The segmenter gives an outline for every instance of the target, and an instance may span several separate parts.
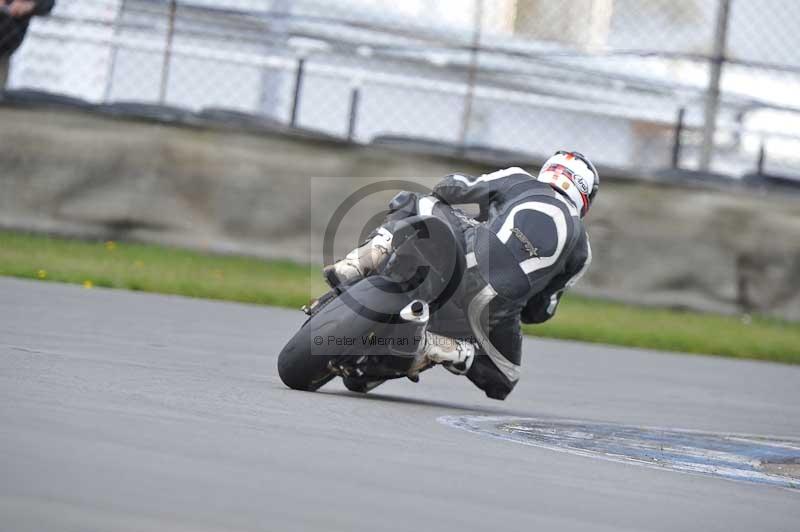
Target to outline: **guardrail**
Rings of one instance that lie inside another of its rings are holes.
[[[549,111],[569,117],[564,123],[553,125],[565,129],[580,145],[588,121],[621,120],[657,127],[665,140],[656,159],[677,168],[698,166],[694,154],[698,142],[694,137],[705,125],[698,112],[704,101],[704,89],[685,85],[661,84],[639,77],[581,67],[570,80],[562,81],[563,91],[549,79],[537,86],[535,77],[554,68],[554,64],[542,65],[540,58],[568,58],[574,51],[531,52],[502,44],[487,46],[479,39],[472,43],[468,35],[460,39],[447,32],[428,32],[426,39],[436,34],[436,47],[400,57],[381,55],[379,59],[418,69],[421,74],[391,72],[388,67],[374,68],[381,46],[352,42],[347,50],[336,51],[342,44],[319,33],[305,36],[317,46],[295,48],[284,33],[260,35],[265,41],[283,43],[279,55],[264,51],[236,51],[219,49],[215,44],[230,38],[253,47],[259,43],[259,30],[268,27],[261,13],[214,9],[171,1],[123,2],[114,20],[88,19],[56,14],[50,24],[35,26],[31,36],[41,42],[89,44],[109,49],[110,58],[101,101],[112,102],[118,53],[126,51],[161,57],[160,78],[156,99],[143,101],[194,108],[191,101],[177,101],[169,96],[175,61],[196,60],[282,72],[292,83],[285,109],[288,125],[300,126],[305,82],[309,76],[330,78],[350,87],[336,105],[347,110],[330,109],[330,114],[344,117],[335,130],[350,142],[367,142],[382,131],[360,132],[360,123],[376,120],[361,109],[375,88],[403,90],[465,102],[471,111],[477,101],[487,109],[512,105],[521,110]],[[800,161],[790,161],[783,152],[770,156],[769,144],[776,140],[800,143],[800,135],[743,127],[745,116],[772,107],[800,117],[798,110],[767,105],[744,98],[722,99],[724,109],[716,128],[717,150],[733,162],[734,170],[724,168],[725,173],[763,172],[770,161],[796,163],[800,175]],[[352,20],[273,13],[271,19],[319,24],[353,24]],[[586,75],[602,85],[599,98],[577,98]],[[483,61],[465,60],[474,55],[526,62],[503,69]],[[469,116],[463,125],[464,131],[441,140],[467,143],[469,128],[476,128]],[[601,136],[595,134],[590,143],[600,161],[605,157]],[[685,60],[701,63],[710,58],[696,54],[679,54]],[[370,31],[391,32],[385,25],[367,25]],[[741,138],[750,138],[751,149],[742,148]],[[213,30],[199,26],[216,21],[220,23]],[[414,34],[399,27],[393,36]],[[513,124],[522,137],[526,124]],[[752,150],[752,138],[760,138],[760,147]],[[143,16],[158,22],[158,27],[144,22]],[[651,91],[644,100],[639,93],[646,89]],[[506,147],[501,139],[496,147]],[[620,87],[619,95],[614,94],[615,87]],[[76,26],[88,31],[75,31]]]

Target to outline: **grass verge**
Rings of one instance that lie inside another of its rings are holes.
[[[81,284],[88,288],[105,287],[298,308],[308,301],[310,295],[322,293],[325,288],[319,273],[305,266],[286,261],[266,261],[243,257],[220,256],[158,246],[110,242],[93,243],[0,231],[0,275]],[[523,327],[526,333],[539,336],[672,351],[764,360],[800,364],[800,324],[755,317],[744,321],[735,317],[639,307],[567,295],[560,306],[557,316],[548,323]]]

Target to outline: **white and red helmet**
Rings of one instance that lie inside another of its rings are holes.
[[[569,198],[579,211],[581,217],[585,216],[599,189],[599,174],[590,160],[580,153],[561,150],[557,152],[544,163],[538,175],[537,180],[548,184],[561,191]]]

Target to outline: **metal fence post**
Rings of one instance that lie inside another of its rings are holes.
[[[479,47],[481,43],[483,18],[483,9],[484,5],[483,0],[475,0],[475,12],[473,38],[471,48],[471,56],[467,84],[466,94],[459,145],[462,151],[466,148],[467,137],[471,119],[474,95],[475,82],[477,77]]]
[[[296,127],[298,117],[300,98],[301,100],[302,87],[305,65],[305,57],[299,57],[297,65],[296,74],[290,121],[290,127]]]
[[[259,114],[274,117],[281,116],[281,101],[280,94],[284,87],[284,83],[288,84],[291,73],[276,69],[271,69],[265,65],[260,68]],[[269,25],[269,31],[263,34],[263,53],[265,57],[275,54],[275,40],[288,47],[289,37],[289,22],[292,12],[291,0],[273,0],[267,12],[267,16],[273,15]]]
[[[764,175],[764,169],[766,161],[766,148],[764,139],[762,137],[761,141],[757,163],[757,175],[762,176]]]
[[[347,138],[348,142],[354,142],[357,123],[358,111],[360,100],[360,85],[355,85],[351,91],[349,118]]]
[[[113,23],[113,28],[110,55],[103,101],[108,102],[111,96],[113,86],[113,82],[116,70],[117,57],[119,49],[116,40],[119,34],[126,7],[126,0],[122,0]]]
[[[686,110],[685,107],[681,107],[678,111],[674,133],[671,164],[673,169],[680,169],[680,164],[681,152],[682,134],[684,127],[685,114]]]
[[[703,171],[708,171],[711,165],[713,154],[717,115],[719,107],[720,91],[720,83],[723,66],[726,60],[725,51],[730,10],[731,0],[719,0],[713,48],[711,59],[711,67],[709,83],[706,96],[704,115],[703,141],[701,151],[699,169]]]
[[[162,68],[161,81],[159,96],[159,103],[163,105],[165,102],[169,79],[169,71],[170,67],[174,34],[175,21],[177,6],[177,0],[170,0],[168,20],[168,24]]]

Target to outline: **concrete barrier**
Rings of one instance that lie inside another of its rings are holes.
[[[416,154],[383,147],[354,146],[330,140],[252,133],[221,128],[189,127],[99,116],[86,111],[5,107],[0,107],[0,223],[2,227],[92,238],[130,239],[219,252],[237,253],[317,263],[321,260],[322,236],[333,213],[353,190],[381,179],[411,180],[431,187],[440,177],[454,171],[479,174],[495,168],[441,156]],[[757,312],[795,320],[800,319],[800,199],[776,193],[670,185],[605,177],[600,196],[587,220],[595,261],[578,292],[629,302],[730,313]],[[337,232],[336,253],[352,246],[394,192],[386,190],[359,202]]]

